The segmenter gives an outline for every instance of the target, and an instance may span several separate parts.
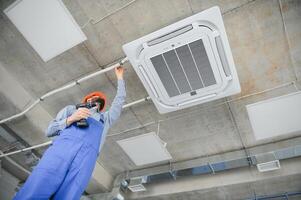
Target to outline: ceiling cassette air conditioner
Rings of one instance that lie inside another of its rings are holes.
[[[240,92],[240,86],[232,55],[219,7],[213,7],[209,9],[189,17],[145,36],[129,43],[123,45],[123,49],[129,60],[160,113],[165,113],[185,108],[224,97],[235,94]]]

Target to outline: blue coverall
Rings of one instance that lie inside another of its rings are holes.
[[[50,124],[45,134],[49,137],[58,135],[51,146],[46,150],[42,158],[18,193],[15,195],[14,200],[45,200],[50,198],[60,200],[78,200],[88,184],[94,168],[98,155],[105,140],[109,127],[119,118],[125,98],[125,85],[123,80],[118,80],[118,87],[116,95],[109,111],[102,113],[93,112],[87,120],[90,126],[86,128],[80,128],[74,123],[68,127],[66,125],[66,118],[71,115],[76,111],[75,106],[68,106],[61,110],[56,117]]]

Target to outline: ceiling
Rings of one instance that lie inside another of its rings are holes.
[[[301,185],[301,181],[300,180],[301,176],[290,176],[283,178],[277,178],[269,179],[251,183],[239,184],[230,185],[222,187],[198,191],[194,191],[177,194],[169,195],[163,195],[159,197],[152,197],[142,199],[144,200],[179,200],[184,199],[188,200],[211,199],[234,200],[243,199],[250,199],[255,198],[254,193],[259,197],[267,196],[267,194],[272,194],[276,195],[283,194],[286,192],[290,193],[299,189]],[[290,196],[289,199],[300,199],[300,194],[299,196]],[[273,198],[276,199],[285,199],[282,197],[280,198]]]
[[[132,163],[115,141],[158,130],[158,121],[160,121],[159,137],[167,143],[167,148],[173,158],[172,162],[186,161],[201,157],[208,157],[219,154],[253,147],[300,137],[300,132],[285,135],[269,139],[257,141],[253,134],[246,110],[246,105],[262,100],[294,92],[301,88],[301,2],[297,0],[176,0],[131,0],[64,0],[64,2],[86,35],[89,39],[46,63],[42,61],[36,53],[1,11],[0,20],[0,118],[8,117],[19,112],[42,95],[77,78],[105,67],[125,57],[121,47],[124,44],[193,14],[215,5],[220,6],[242,89],[240,94],[167,114],[160,115],[151,101],[142,103],[131,107],[124,110],[120,119],[110,131],[103,149],[98,161],[113,178],[122,172],[140,169]],[[78,103],[86,93],[95,90],[101,90],[105,92],[111,102],[116,92],[116,78],[112,71],[103,75],[97,76],[70,89],[52,96],[42,102],[27,114],[19,119],[6,123],[10,130],[27,143],[33,145],[48,141],[44,133],[48,123],[60,109],[67,105]],[[126,102],[128,103],[149,96],[131,66],[127,62],[125,76],[127,95]],[[0,0],[0,7],[3,11],[13,0]],[[17,157],[14,159],[28,170],[30,166]],[[225,188],[222,192],[214,195],[222,195],[239,189],[229,189]],[[160,199],[182,199],[179,197],[168,196]]]

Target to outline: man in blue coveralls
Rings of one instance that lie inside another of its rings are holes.
[[[30,199],[39,200],[53,199],[62,200],[78,200],[88,184],[91,176],[99,153],[105,140],[109,128],[119,117],[121,113],[126,94],[123,76],[124,69],[119,67],[114,70],[118,80],[118,87],[116,95],[109,110],[103,113],[106,98],[104,94],[100,92],[94,92],[88,95],[84,98],[83,103],[95,100],[95,99],[102,100],[103,104],[97,103],[92,109],[82,108],[77,109],[72,105],[67,106],[60,111],[54,120],[50,122],[49,126],[46,132],[47,137],[57,136],[53,143],[45,152],[39,163],[35,168],[23,186],[13,199],[18,200],[26,200]],[[83,119],[87,120],[88,126],[84,128],[77,126],[77,122]]]

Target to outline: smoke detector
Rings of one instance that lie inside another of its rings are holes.
[[[240,92],[240,86],[231,51],[225,30],[220,10],[217,6],[209,9],[182,20],[124,45],[123,49],[129,60],[150,96],[155,105],[160,113],[165,113],[185,108],[231,95],[235,94]]]

